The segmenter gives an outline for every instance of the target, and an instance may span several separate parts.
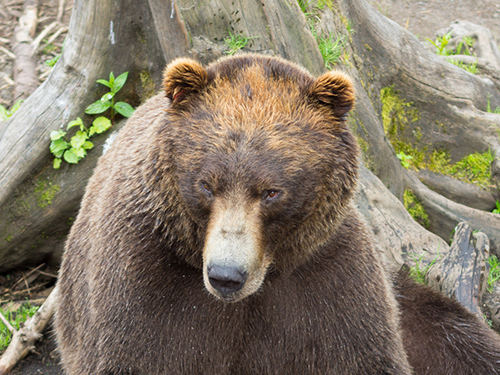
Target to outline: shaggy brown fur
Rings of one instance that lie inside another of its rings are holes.
[[[347,76],[333,71],[315,79],[301,68],[278,58],[244,55],[219,61],[205,68],[190,59],[175,60],[165,69],[165,94],[157,96],[138,109],[107,154],[101,160],[87,188],[81,210],[69,236],[59,278],[61,297],[56,313],[56,332],[63,363],[68,374],[236,374],[411,374],[399,326],[397,305],[389,281],[376,257],[368,235],[351,202],[357,183],[358,147],[343,119],[354,103],[354,91]],[[447,357],[450,342],[442,353]]]

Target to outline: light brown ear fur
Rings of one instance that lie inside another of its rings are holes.
[[[353,108],[355,100],[355,91],[350,78],[345,74],[339,71],[331,71],[319,76],[310,89],[310,95],[322,104],[325,104],[333,110],[335,117],[340,119]]]
[[[167,65],[164,72],[163,86],[167,97],[175,104],[185,101],[191,94],[198,92],[208,84],[208,76],[206,71],[200,63],[188,58],[177,58]]]

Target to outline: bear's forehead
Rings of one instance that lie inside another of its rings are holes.
[[[244,68],[232,76],[216,77],[209,89],[201,100],[203,108],[210,113],[212,118],[218,125],[231,128],[232,131],[274,130],[277,126],[281,132],[285,130],[282,126],[294,124],[302,124],[308,127],[314,126],[319,130],[329,124],[319,111],[308,103],[304,94],[304,90],[297,82],[293,76],[289,78],[285,76],[271,77],[264,67],[256,65]]]

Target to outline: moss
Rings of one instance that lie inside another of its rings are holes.
[[[382,118],[384,130],[385,133],[395,148],[397,152],[403,151],[398,146],[398,139],[400,135],[410,123],[418,121],[420,119],[420,115],[417,109],[412,107],[414,102],[407,102],[403,99],[399,97],[398,92],[394,89],[394,85],[380,89],[380,97],[382,104]]]
[[[429,161],[426,165],[427,168],[437,173],[444,174],[465,182],[475,184],[485,188],[489,187],[491,184],[491,164],[494,160],[494,155],[489,151],[482,153],[474,153],[466,156],[454,164],[450,164],[450,157],[448,152],[435,150],[432,154]]]
[[[430,224],[428,216],[422,204],[411,190],[408,189],[404,191],[403,200],[404,198],[404,205],[406,209],[414,219],[416,221],[421,225],[427,228]]]
[[[37,202],[37,207],[44,208],[52,204],[52,200],[53,200],[56,194],[60,189],[60,185],[54,185],[47,181],[39,180],[36,185],[35,190],[35,194]]]
[[[420,142],[423,136],[422,131],[421,133],[421,128],[419,127],[417,127],[414,132],[414,135],[418,143],[419,142]]]
[[[13,237],[12,234],[10,234],[6,236],[5,239],[6,242],[10,242],[11,241]]]
[[[141,101],[144,102],[155,94],[156,90],[154,82],[150,75],[148,71],[142,71],[140,74],[141,89],[142,89]]]
[[[448,132],[447,128],[445,124],[441,122],[436,120],[435,123],[441,131],[445,134],[449,133]]]
[[[372,48],[369,44],[365,43],[364,46],[368,51],[372,51]]]

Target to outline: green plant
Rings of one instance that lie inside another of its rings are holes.
[[[297,0],[299,6],[302,12],[305,14],[308,12],[308,8],[310,4],[310,1],[304,0]]]
[[[239,50],[243,48],[247,45],[250,40],[254,39],[259,38],[259,36],[253,37],[246,37],[241,34],[234,34],[229,31],[229,37],[225,38],[224,40],[226,44],[229,48],[230,49],[224,53],[228,55],[233,55]]]
[[[461,54],[471,56],[473,56],[472,48],[476,40],[472,37],[466,36],[462,40],[457,47],[456,52],[456,54]]]
[[[61,57],[62,53],[60,54],[58,54],[51,59],[45,61],[45,65],[52,67],[56,64],[60,57]]]
[[[425,284],[425,278],[429,270],[440,257],[438,250],[438,254],[433,258],[431,262],[424,267],[423,268],[421,264],[424,257],[424,253],[419,256],[415,254],[409,254],[415,262],[414,266],[410,267],[409,276],[414,279],[418,283]]]
[[[449,152],[434,150],[429,161],[425,166],[432,171],[449,176],[462,181],[479,185],[485,187],[491,186],[491,175],[490,166],[494,159],[494,156],[490,150],[483,153],[474,153],[466,156],[454,164],[450,164],[450,159]]]
[[[474,56],[472,50],[475,40],[471,37],[464,37],[455,49],[451,49],[447,48],[451,39],[451,33],[448,33],[438,38],[434,41],[427,38],[430,43],[436,47],[436,54],[444,56],[461,55]],[[474,63],[468,64],[458,60],[451,59],[447,59],[447,61],[475,75],[478,71],[477,66],[477,59]]]
[[[134,108],[129,104],[122,101],[115,103],[115,95],[124,85],[128,77],[128,71],[115,78],[112,71],[109,77],[109,81],[102,79],[95,81],[107,87],[111,90],[106,93],[98,100],[87,107],[85,111],[86,114],[100,114],[111,108],[111,120],[114,120],[115,111],[125,117],[130,118],[134,111]]]
[[[494,285],[499,279],[500,281],[500,262],[498,258],[494,255],[493,255],[489,257],[488,262],[490,266],[490,270],[488,274],[488,291],[491,292],[493,291]]]
[[[490,113],[500,114],[500,107],[497,106],[494,111],[493,109],[492,111],[491,106],[490,100],[491,98],[491,94],[489,94],[487,98],[487,112]]]
[[[96,81],[110,89],[110,91],[102,96],[101,99],[88,106],[85,111],[86,114],[99,114],[111,109],[111,119],[104,116],[97,117],[89,128],[84,125],[83,121],[80,117],[68,123],[66,130],[76,127],[79,129],[68,141],[66,137],[67,132],[63,130],[52,131],[50,135],[51,141],[50,150],[55,157],[53,164],[53,169],[59,169],[63,158],[67,163],[76,164],[87,155],[87,150],[93,149],[94,145],[89,139],[95,134],[101,134],[110,128],[116,112],[127,118],[133,114],[134,108],[126,102],[114,102],[116,93],[122,88],[125,83],[128,76],[128,71],[115,78],[111,71],[109,81],[101,79]]]
[[[492,213],[496,214],[500,214],[500,201],[497,200],[496,203],[496,208],[492,210]]]
[[[409,169],[410,165],[409,160],[411,160],[414,158],[410,155],[408,155],[403,152],[401,152],[396,155],[401,162],[401,164],[404,168]]]
[[[2,308],[0,308],[0,312],[10,323],[15,329],[20,329],[20,322],[25,322],[28,318],[32,316],[38,311],[39,307],[35,306],[31,306],[29,303],[25,303],[16,311],[12,312]],[[10,342],[12,334],[6,326],[0,321],[0,352],[6,349]]]
[[[7,121],[20,107],[23,102],[23,100],[17,100],[12,106],[10,110],[7,110],[4,106],[0,105],[0,121]]]
[[[337,63],[346,45],[345,38],[343,35],[339,35],[335,36],[331,34],[327,37],[317,36],[317,41],[319,50],[322,56],[324,61],[324,65],[326,69],[331,70]]]
[[[449,42],[451,39],[451,33],[448,33],[444,35],[440,37],[439,37],[434,41],[428,38],[426,38],[430,43],[436,47],[436,54],[441,55],[447,56],[451,54],[451,52],[447,49],[445,48],[448,46]]]
[[[447,59],[447,61],[467,71],[472,74],[476,74],[478,72],[477,63],[477,59],[474,63],[468,64],[467,64],[461,61],[452,59]]]
[[[408,189],[404,191],[403,198],[404,207],[414,219],[416,221],[420,224],[426,228],[430,225],[428,215],[425,210],[421,202],[411,190]]]

